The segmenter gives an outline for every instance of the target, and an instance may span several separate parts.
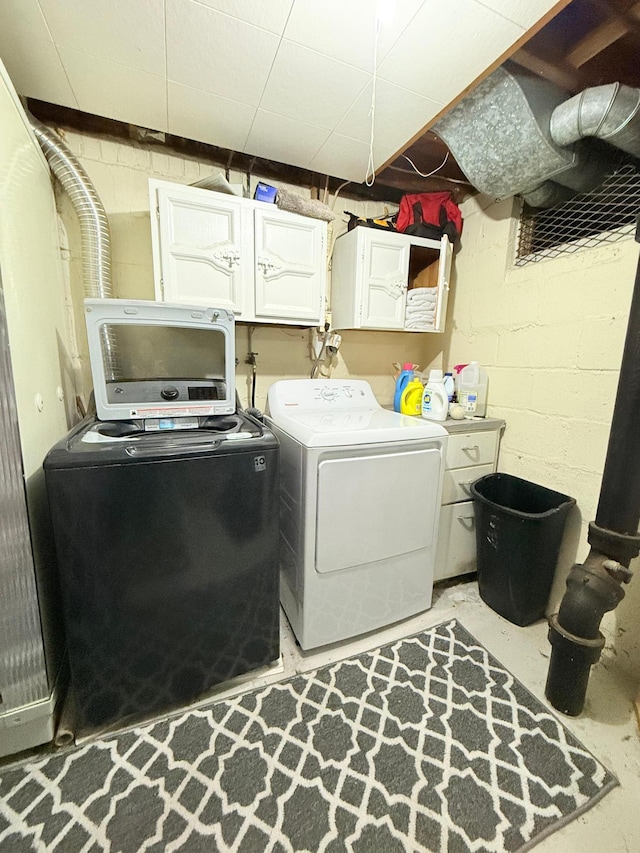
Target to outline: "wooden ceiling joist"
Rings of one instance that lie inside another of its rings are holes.
[[[634,32],[640,35],[640,3],[636,3],[626,14],[621,14],[608,5],[610,19],[598,27],[576,44],[566,57],[567,62],[576,69],[580,68],[624,36]]]
[[[580,75],[572,68],[563,63],[547,61],[522,48],[511,57],[511,61],[555,84],[565,91],[573,93],[577,92],[581,87]]]

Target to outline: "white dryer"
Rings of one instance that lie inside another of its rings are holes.
[[[380,407],[367,381],[358,380],[302,380],[280,380],[269,388],[267,421],[280,441],[280,538],[281,602],[301,648],[310,649],[371,631],[425,610],[431,606],[434,562],[447,435],[442,425],[388,411]]]

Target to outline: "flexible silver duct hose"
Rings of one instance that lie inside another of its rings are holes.
[[[86,296],[92,298],[109,298],[113,296],[111,278],[111,246],[109,225],[105,209],[90,179],[81,164],[59,136],[52,130],[29,114],[29,119],[38,142],[47,160],[52,173],[66,192],[77,214],[81,230],[83,281]],[[119,364],[116,342],[112,332],[105,327],[100,331],[106,378],[114,379],[119,377]]]
[[[617,148],[636,157],[640,156],[640,90],[617,83],[587,89],[557,106],[553,111],[550,122],[550,133],[555,143],[562,146],[569,145],[585,137],[595,137],[606,141]]]

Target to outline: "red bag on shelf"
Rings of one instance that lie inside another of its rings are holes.
[[[435,192],[404,195],[401,200],[396,222],[396,230],[413,236],[439,239],[445,234],[454,243],[459,237],[462,230],[462,217],[459,207],[453,200],[450,192]]]

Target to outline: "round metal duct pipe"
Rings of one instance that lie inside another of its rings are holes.
[[[563,146],[570,145],[588,136],[601,139],[621,150],[636,157],[640,156],[640,90],[617,83],[589,88],[559,105],[553,111],[550,121],[550,132],[554,143]]]

